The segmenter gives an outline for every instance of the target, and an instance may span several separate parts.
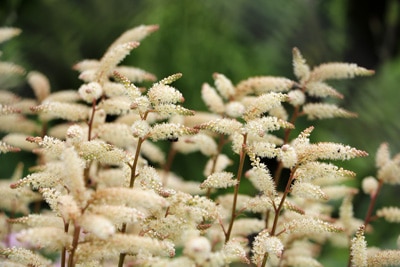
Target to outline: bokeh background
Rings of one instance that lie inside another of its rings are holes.
[[[319,123],[313,133],[314,140],[334,141],[351,145],[369,152],[368,158],[354,160],[344,165],[358,173],[358,178],[375,174],[374,163],[375,152],[380,143],[388,142],[393,152],[400,152],[399,134],[400,130],[400,59],[399,55],[400,19],[400,5],[398,0],[268,0],[201,0],[118,0],[108,1],[86,0],[1,0],[0,5],[0,26],[18,27],[23,30],[21,35],[0,45],[1,60],[14,62],[23,66],[28,70],[38,70],[49,78],[53,91],[78,88],[82,82],[77,78],[78,73],[72,70],[72,65],[85,58],[100,58],[113,40],[126,30],[141,24],[159,24],[160,29],[142,42],[141,46],[133,51],[124,63],[142,68],[161,78],[177,72],[182,72],[183,76],[175,85],[186,97],[185,107],[197,110],[205,109],[200,97],[200,89],[203,82],[213,83],[212,73],[220,71],[236,83],[251,76],[262,75],[272,75],[292,78],[291,47],[298,47],[311,66],[330,61],[347,61],[376,70],[376,76],[332,83],[346,96],[340,105],[359,114],[359,118],[350,120],[327,120]],[[367,237],[369,244],[394,248],[400,226],[378,221],[374,233]],[[18,161],[31,156],[23,153],[0,154],[0,177],[9,177]],[[347,262],[347,251],[333,252],[327,248],[321,260],[325,266],[344,266]],[[384,187],[378,202],[378,207],[384,204],[399,205],[399,187]],[[193,177],[193,158],[179,158],[183,163],[176,171],[186,177]],[[33,96],[25,81],[19,81],[9,86],[15,93],[26,96]],[[364,216],[368,198],[362,194],[355,201],[355,212],[360,218]],[[302,121],[298,131],[316,122]]]

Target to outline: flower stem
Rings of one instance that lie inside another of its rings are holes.
[[[74,233],[73,237],[72,246],[68,261],[68,267],[73,267],[74,265],[74,257],[78,244],[81,227],[75,223]]]
[[[241,151],[240,152],[240,157],[238,170],[237,175],[237,183],[234,188],[234,195],[232,209],[231,214],[231,218],[228,229],[225,235],[225,244],[229,241],[234,222],[238,214],[236,212],[237,200],[239,192],[239,188],[242,174],[243,172],[244,162],[246,154],[246,150],[247,134],[244,134],[243,137],[244,137]]]
[[[272,229],[270,233],[272,236],[275,235],[278,223],[279,215],[282,209],[286,198],[290,191],[290,187],[294,178],[294,174],[297,168],[298,167],[294,167],[291,171],[290,176],[286,185],[286,187],[280,202],[278,207],[275,210],[275,215],[273,224]]]
[[[65,245],[62,250],[61,257],[61,267],[65,267],[66,261],[66,253],[67,251]],[[65,223],[64,224],[64,232],[67,233],[68,233],[69,225],[69,223],[67,222]]]
[[[384,181],[380,180],[379,181],[378,187],[375,193],[371,195],[371,201],[370,201],[366,216],[364,220],[364,226],[367,227],[367,226],[371,220],[374,207],[376,203],[377,197],[382,187]]]
[[[136,174],[136,170],[139,159],[140,149],[141,151],[141,146],[145,139],[144,138],[140,138],[139,137],[138,142],[136,149],[134,161],[132,165],[130,166],[131,168],[131,176],[130,181],[129,188],[133,188],[134,187],[134,183],[137,175]],[[122,267],[124,263],[124,258],[125,260],[126,254],[124,253],[120,253],[119,261],[118,263],[118,267]],[[123,223],[120,231],[121,233],[125,233],[127,228],[127,224],[125,223]]]

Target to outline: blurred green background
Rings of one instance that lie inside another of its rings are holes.
[[[274,75],[292,78],[291,50],[294,46],[298,47],[311,66],[328,61],[340,61],[353,62],[376,71],[376,76],[332,83],[347,97],[340,105],[360,114],[358,120],[330,120],[318,122],[313,134],[314,141],[320,140],[342,142],[370,152],[369,158],[348,162],[344,166],[358,172],[358,178],[375,174],[374,163],[375,151],[381,142],[388,142],[393,152],[400,152],[399,134],[400,130],[400,66],[399,47],[400,6],[397,0],[289,0],[285,1],[271,0],[202,0],[138,0],[88,1],[34,0],[1,0],[0,5],[0,25],[16,27],[23,29],[22,35],[0,45],[2,61],[11,61],[23,66],[28,70],[39,70],[49,78],[53,91],[80,87],[81,82],[70,66],[85,58],[100,58],[113,40],[126,30],[141,24],[160,24],[160,30],[144,40],[139,48],[133,51],[124,63],[142,68],[161,78],[177,72],[183,72],[183,78],[174,84],[186,97],[185,107],[193,109],[205,109],[200,97],[201,84],[205,82],[213,83],[212,72],[221,72],[236,83],[251,76],[262,75]],[[396,225],[382,223],[375,234],[368,239],[371,245],[378,244],[393,247],[400,228]],[[21,154],[1,154],[0,159],[0,177],[9,177]],[[384,188],[378,205],[387,204],[398,205],[398,187]],[[320,260],[327,266],[345,265],[347,258],[346,252]],[[354,204],[357,216],[364,217],[367,198],[361,194]],[[9,88],[18,94],[28,96],[33,94],[24,82]],[[193,164],[189,156],[177,171],[184,176],[189,176]],[[303,122],[298,131],[316,122]]]

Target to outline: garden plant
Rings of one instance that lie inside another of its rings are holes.
[[[18,96],[6,88],[0,91],[0,130],[3,136],[0,142],[0,165],[5,166],[4,154],[26,151],[36,156],[36,166],[29,166],[29,174],[23,174],[25,161],[18,165],[13,175],[0,180],[0,239],[0,266],[7,266],[256,266],[322,266],[318,259],[323,248],[346,248],[348,252],[348,266],[394,266],[400,262],[400,249],[369,247],[364,236],[373,234],[374,220],[384,219],[390,222],[400,222],[400,207],[375,208],[382,186],[400,184],[400,154],[392,155],[386,142],[375,151],[376,173],[364,178],[356,176],[356,171],[339,166],[340,162],[368,156],[367,152],[349,145],[329,141],[313,142],[312,137],[319,120],[335,118],[356,118],[357,114],[340,107],[338,101],[344,97],[329,81],[374,75],[374,71],[349,63],[332,62],[310,67],[298,48],[291,48],[294,79],[271,76],[255,76],[233,84],[230,78],[221,73],[211,73],[214,84],[203,83],[198,94],[207,107],[207,111],[195,111],[183,106],[185,96],[172,84],[183,75],[177,72],[159,80],[154,74],[139,68],[120,64],[128,54],[133,53],[143,39],[158,30],[158,25],[141,25],[125,32],[111,44],[100,59],[85,59],[73,65],[83,83],[78,89],[52,92],[49,81],[43,73],[26,70],[14,63],[0,61],[1,80],[17,76],[25,78],[37,98],[29,99]],[[199,153],[207,160],[191,162],[195,170],[202,169],[203,181],[195,181],[190,177],[180,177],[173,169],[179,163],[179,156],[193,153]],[[355,218],[352,200],[360,193],[369,195],[369,205],[364,218]],[[21,33],[17,28],[0,28],[0,42],[5,41]],[[298,130],[300,118],[311,119],[313,126]],[[360,179],[361,188],[357,188],[351,180]]]

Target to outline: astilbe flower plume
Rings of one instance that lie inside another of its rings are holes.
[[[369,251],[364,237],[375,217],[398,223],[400,216],[399,207],[381,207],[373,217],[375,201],[383,184],[399,184],[399,154],[391,157],[387,143],[380,146],[376,158],[377,174],[363,179],[362,188],[372,200],[364,221],[355,217],[352,201],[358,189],[342,183],[356,176],[355,172],[338,167],[335,162],[368,156],[367,152],[347,145],[330,142],[311,142],[310,136],[316,127],[298,129],[299,135],[290,138],[300,116],[314,120],[342,117],[353,118],[358,115],[324,100],[330,97],[342,99],[344,95],[328,84],[328,80],[370,75],[374,72],[350,63],[325,63],[311,69],[298,49],[294,47],[292,62],[295,80],[283,77],[263,76],[250,77],[235,84],[223,73],[213,73],[214,85],[204,83],[199,91],[208,111],[197,112],[183,107],[185,96],[173,85],[183,74],[176,73],[159,80],[153,74],[136,67],[118,65],[149,35],[158,29],[158,25],[141,25],[125,32],[111,44],[100,59],[83,60],[73,66],[83,83],[78,89],[51,93],[50,83],[44,74],[34,71],[29,72],[27,79],[36,99],[25,100],[7,91],[0,91],[0,130],[7,134],[0,142],[0,154],[22,150],[31,151],[37,156],[37,164],[24,177],[21,164],[11,179],[0,183],[0,192],[5,196],[0,205],[6,212],[1,219],[7,230],[0,235],[5,240],[2,245],[0,262],[8,265],[49,266],[56,264],[42,256],[56,250],[61,266],[227,266],[232,263],[262,266],[322,266],[318,258],[325,243],[344,245],[349,248],[349,266],[382,266],[394,263],[400,259],[398,250]],[[207,158],[203,167],[199,161],[194,164],[204,177],[203,181],[191,181],[174,172],[173,163],[177,153],[198,153]],[[15,64],[0,62],[0,74],[24,74],[24,70]],[[18,29],[0,29],[0,42],[20,33]],[[44,201],[49,208],[40,208],[30,215],[30,203]],[[255,191],[244,193],[243,182],[249,182]],[[15,237],[22,247],[11,247],[11,236]],[[166,141],[170,150],[166,151],[156,143]],[[142,81],[153,82],[148,88],[137,86]],[[340,207],[333,206],[329,200],[339,201]],[[318,99],[310,103],[310,97]]]

